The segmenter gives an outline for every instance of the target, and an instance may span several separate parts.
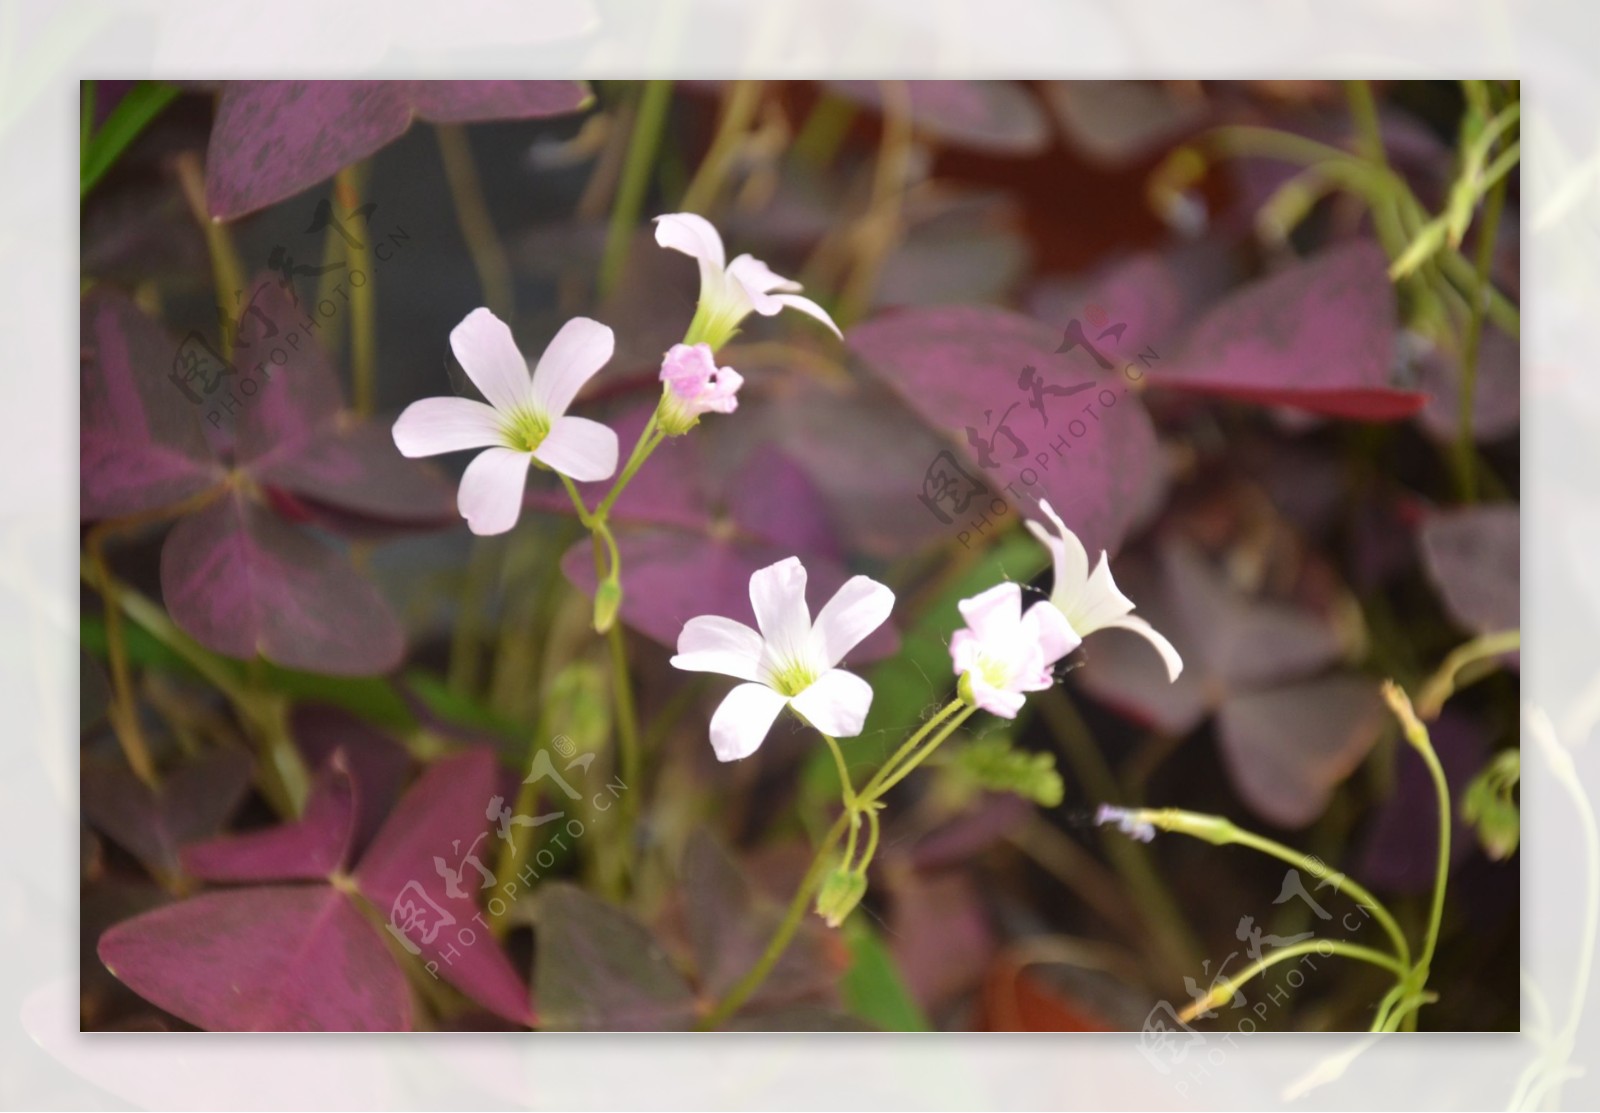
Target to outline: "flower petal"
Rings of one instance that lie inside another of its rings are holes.
[[[1026,699],[1022,692],[996,687],[985,681],[979,671],[974,671],[968,674],[974,702],[980,708],[1002,718],[1014,719],[1024,704]]]
[[[609,327],[589,318],[578,317],[567,321],[551,340],[540,357],[533,373],[531,391],[534,402],[549,419],[558,419],[564,414],[579,391],[612,357],[614,350],[614,334]]]
[[[769,656],[777,658],[775,664],[802,663],[808,644],[811,622],[805,596],[806,572],[798,557],[791,557],[753,572],[749,588],[752,606]]]
[[[1157,631],[1145,620],[1135,615],[1127,615],[1107,624],[1105,628],[1121,628],[1141,635],[1153,645],[1160,654],[1167,670],[1169,682],[1176,681],[1182,670],[1183,664],[1180,656],[1168,639]]]
[[[836,336],[842,339],[842,333],[827,311],[811,299],[795,294],[784,293],[773,296],[783,307],[797,310],[810,316],[825,324]]]
[[[870,684],[859,676],[841,669],[832,669],[824,673],[791,701],[794,709],[817,729],[836,738],[856,736],[860,733],[871,705],[873,694]]]
[[[1046,500],[1040,498],[1039,507],[1054,527],[1057,535],[1053,537],[1038,523],[1031,521],[1027,523],[1029,530],[1052,552],[1054,581],[1052,587],[1052,600],[1066,613],[1070,615],[1088,579],[1089,570],[1087,553],[1074,533],[1068,528]]]
[[[733,688],[713,715],[710,725],[710,739],[718,760],[726,762],[748,757],[762,744],[775,719],[789,701],[783,695],[761,683],[746,683]]]
[[[811,627],[811,642],[816,655],[830,667],[836,665],[858,644],[887,620],[895,601],[894,591],[864,575],[858,575],[844,583],[818,614]]]
[[[392,433],[395,445],[405,457],[423,457],[469,449],[501,445],[500,419],[493,407],[472,399],[455,397],[433,397],[414,402],[403,411],[393,426]]]
[[[1023,620],[1025,626],[1032,626],[1042,652],[1045,665],[1050,666],[1077,648],[1081,643],[1081,638],[1058,608],[1047,601],[1034,604],[1025,614]]]
[[[803,287],[799,283],[776,274],[762,261],[746,253],[735,258],[726,268],[727,274],[742,285],[755,303],[761,305],[763,297],[775,291],[790,293],[800,291]],[[766,315],[776,312],[777,306],[761,311]]]
[[[462,368],[492,406],[503,413],[512,413],[527,405],[532,396],[527,364],[516,344],[509,327],[486,308],[473,309],[450,333],[451,348]]]
[[[1082,636],[1106,627],[1134,610],[1134,604],[1117,588],[1111,573],[1107,555],[1103,550],[1099,561],[1075,603],[1066,613],[1074,629]]]
[[[578,417],[565,416],[557,418],[546,436],[531,455],[559,473],[582,482],[593,482],[609,479],[616,471],[619,450],[617,436],[613,430],[601,423]]]
[[[757,681],[763,640],[758,632],[733,619],[714,615],[705,615],[690,619],[683,627],[677,642],[677,654],[670,660],[673,667],[686,671],[714,672],[748,681]]]
[[[458,494],[458,508],[474,534],[485,536],[508,532],[516,523],[520,514],[527,471],[532,459],[531,454],[503,447],[491,447],[479,454],[468,466],[463,476]]]
[[[1007,581],[996,585],[971,598],[961,600],[957,606],[968,627],[982,643],[1002,643],[1015,639],[1020,633],[1019,628],[1022,612],[1021,588],[1017,583]]]
[[[655,217],[656,241],[660,246],[681,252],[715,267],[717,271],[725,270],[726,262],[722,240],[713,225],[703,217],[693,213],[675,213]]]

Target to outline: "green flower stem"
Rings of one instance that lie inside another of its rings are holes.
[[[1202,1013],[1231,1001],[1243,985],[1276,964],[1313,953],[1329,956],[1338,955],[1366,962],[1392,972],[1403,980],[1408,971],[1395,957],[1374,949],[1345,941],[1322,939],[1302,942],[1277,948],[1230,979],[1212,988],[1205,997],[1194,1001],[1178,1015],[1179,1020],[1186,1024]]]
[[[1417,987],[1419,991],[1425,986],[1436,948],[1441,925],[1449,873],[1453,810],[1449,786],[1435,750],[1430,742],[1418,749],[1426,765],[1435,789],[1438,812],[1438,846],[1434,887],[1428,925],[1420,958],[1417,963]]]
[[[641,210],[663,131],[670,100],[672,82],[668,80],[645,81],[626,154],[620,183],[610,217],[599,277],[599,290],[602,296],[613,290],[627,259],[633,230]]]
[[[1347,892],[1362,907],[1373,914],[1393,942],[1400,964],[1408,969],[1411,965],[1409,945],[1395,918],[1369,891],[1341,872],[1332,869],[1324,863],[1267,838],[1240,828],[1224,817],[1170,809],[1134,809],[1129,813],[1134,822],[1144,822],[1162,830],[1187,835],[1215,845],[1239,845],[1268,855],[1310,874],[1319,881],[1327,880],[1339,892]]]
[[[858,809],[857,797],[852,788],[847,764],[839,742],[828,734],[818,731],[827,744],[834,758],[847,810],[854,812]]]
[[[851,813],[845,812],[838,817],[820,844],[812,864],[793,897],[782,921],[758,961],[708,1012],[696,1027],[700,1030],[715,1030],[728,1020],[764,982],[792,940],[805,915],[814,894],[830,864],[832,852],[851,820]]]
[[[624,819],[623,829],[631,834],[637,811],[638,787],[642,772],[642,762],[637,715],[632,692],[624,637],[621,625],[613,623],[607,632],[613,676],[614,695],[617,711],[617,729],[619,741],[619,774],[626,788],[621,805]],[[624,857],[631,862],[631,853]]]
[[[1462,350],[1455,459],[1458,485],[1464,502],[1475,502],[1477,497],[1476,463],[1477,455],[1473,431],[1476,383],[1485,313],[1485,296],[1490,287],[1490,274],[1499,223],[1506,192],[1506,179],[1502,176],[1495,179],[1484,202],[1474,270],[1474,295],[1469,300],[1469,318]]]
[[[345,247],[349,273],[362,272],[367,280],[359,286],[351,282],[350,305],[351,364],[353,388],[353,409],[359,415],[368,416],[373,412],[375,404],[377,364],[376,357],[375,280],[371,246],[368,239],[361,239]],[[334,177],[334,192],[339,204],[349,212],[359,208],[361,169],[360,164],[344,167]]]
[[[462,126],[453,124],[438,124],[433,128],[440,151],[441,160],[457,215],[457,222],[477,272],[486,305],[502,320],[510,320],[514,315],[514,285],[511,266],[506,252],[496,233],[473,158],[470,143]]]
[[[1464,683],[1460,680],[1462,672],[1474,665],[1520,649],[1520,631],[1511,630],[1484,635],[1459,646],[1449,654],[1439,668],[1421,685],[1415,704],[1416,713],[1423,721],[1430,721],[1438,716],[1444,705]]]
[[[907,755],[935,728],[947,718],[964,706],[963,701],[958,698],[952,700],[931,717],[902,744],[872,779],[860,795],[869,793],[878,780],[892,770]]]
[[[708,150],[684,194],[681,204],[682,211],[704,214],[716,200],[740,140],[748,130],[760,104],[762,82],[746,80],[731,82],[717,131]]]
[[[628,460],[615,481],[612,488],[597,506],[594,515],[603,521],[628,484],[665,437],[659,426],[659,410],[652,414],[637,440]]]
[[[862,801],[869,804],[877,800],[912,772],[924,761],[958,728],[978,709],[974,706],[966,705],[953,717],[949,719],[923,746],[893,770],[880,770],[859,796]]]

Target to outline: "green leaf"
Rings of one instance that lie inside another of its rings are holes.
[[[102,127],[83,141],[80,162],[80,198],[86,195],[111,167],[122,153],[144,129],[179,93],[178,86],[164,82],[141,81],[119,101]],[[83,95],[89,99],[94,95],[93,88],[86,87]],[[92,100],[85,113],[92,119]]]
[[[853,1013],[884,1031],[932,1031],[931,1025],[913,997],[888,949],[876,931],[861,917],[855,917],[845,922],[842,934],[850,954],[850,963],[840,983],[840,988],[846,1003]]]
[[[997,733],[975,739],[951,752],[945,763],[949,774],[973,790],[1014,793],[1045,807],[1060,805],[1064,796],[1063,781],[1055,766],[1054,754],[1046,752],[1034,752],[1016,749],[1004,734]]]
[[[1516,852],[1520,839],[1520,809],[1515,796],[1520,778],[1520,752],[1514,749],[1501,752],[1470,782],[1462,797],[1460,811],[1462,819],[1475,829],[1480,843],[1487,856],[1496,861],[1507,859]]]

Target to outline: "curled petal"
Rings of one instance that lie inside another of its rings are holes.
[[[1065,608],[1070,622],[1080,635],[1086,636],[1095,631],[1115,624],[1117,620],[1133,611],[1134,605],[1117,587],[1113,579],[1106,554],[1102,552],[1099,561],[1072,607]]]
[[[1146,620],[1134,615],[1126,615],[1108,624],[1106,628],[1121,628],[1140,635],[1152,644],[1161,656],[1168,674],[1169,682],[1176,680],[1181,673],[1183,665],[1180,656],[1168,639],[1157,631]]]
[[[484,536],[508,532],[516,523],[520,514],[527,471],[533,457],[528,453],[502,447],[492,447],[482,452],[469,464],[463,476],[458,494],[458,507],[473,533]]]
[[[614,334],[610,328],[589,318],[579,317],[567,321],[547,345],[534,370],[531,389],[534,403],[551,419],[564,415],[579,391],[610,359],[614,351]]]
[[[528,368],[508,326],[485,307],[474,310],[453,329],[450,335],[451,348],[462,368],[493,407],[503,413],[513,413],[527,406],[532,397]]]
[[[435,397],[415,401],[401,413],[392,430],[393,439],[401,454],[408,457],[423,457],[475,448],[502,445],[501,419],[492,407],[472,399],[453,397]]]
[[[685,671],[715,672],[748,681],[757,681],[762,647],[761,637],[756,631],[738,621],[720,616],[707,615],[693,618],[686,623],[678,638],[677,653],[671,660],[672,666]]]
[[[811,299],[795,294],[784,293],[775,295],[775,299],[783,307],[797,310],[822,322],[838,337],[842,340],[842,333],[827,311]]]
[[[836,665],[857,645],[887,620],[895,601],[894,592],[886,586],[866,576],[857,575],[846,582],[821,610],[814,621],[811,631],[812,644],[818,658],[829,667]]]
[[[1081,638],[1058,608],[1048,602],[1039,602],[1029,608],[1023,618],[1024,627],[1029,627],[1036,638],[1043,657],[1043,664],[1047,669],[1081,645]]]
[[[557,419],[544,439],[532,455],[553,470],[580,482],[594,482],[609,479],[616,471],[619,448],[615,432],[603,424],[579,417],[565,416]]]
[[[726,265],[724,249],[720,236],[713,225],[703,217],[693,213],[676,213],[655,217],[655,234],[658,245],[683,253],[713,266],[720,272]]]
[[[855,736],[860,733],[871,705],[873,692],[867,681],[845,670],[832,669],[822,675],[791,701],[795,710],[820,731],[837,738]]]
[[[788,701],[783,695],[761,683],[745,683],[733,688],[714,714],[710,726],[710,737],[717,758],[724,762],[738,760],[749,756],[762,744],[773,722]]]
[[[1028,521],[1028,529],[1052,552],[1054,583],[1052,589],[1052,598],[1063,611],[1070,614],[1089,576],[1088,556],[1081,543],[1046,500],[1040,499],[1039,507],[1056,531],[1055,537],[1036,522]]]

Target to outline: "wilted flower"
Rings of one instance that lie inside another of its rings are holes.
[[[820,731],[838,738],[859,734],[872,701],[872,689],[862,678],[836,667],[845,655],[887,619],[895,598],[890,588],[863,575],[848,580],[812,621],[805,598],[806,572],[798,557],[791,557],[752,573],[749,593],[760,632],[730,618],[710,615],[695,617],[684,625],[672,666],[688,671],[716,672],[746,681],[731,691],[714,714],[710,726],[711,741],[719,761],[746,758],[760,746],[777,715],[787,705]]]
[[[968,626],[955,632],[949,645],[955,672],[962,677],[961,690],[964,699],[1000,717],[1014,718],[1024,703],[1024,692],[1047,690],[1053,682],[1052,666],[1081,643],[1062,613],[1046,602],[1023,610],[1022,589],[1014,582],[1001,583],[957,605]]]
[[[1162,656],[1170,681],[1176,680],[1182,669],[1182,660],[1171,643],[1144,620],[1131,614],[1135,605],[1119,591],[1112,577],[1106,553],[1102,551],[1099,561],[1091,575],[1087,554],[1080,541],[1053,510],[1047,501],[1041,499],[1039,506],[1057,530],[1056,537],[1039,524],[1029,520],[1026,527],[1050,550],[1053,559],[1054,581],[1050,601],[1066,618],[1072,629],[1081,640],[1100,629],[1119,628],[1138,633],[1150,642]]]
[[[510,531],[520,515],[528,466],[534,461],[572,479],[588,482],[610,479],[618,463],[618,439],[607,425],[565,414],[580,388],[610,360],[615,345],[611,328],[582,316],[568,321],[548,344],[531,375],[507,325],[486,308],[478,308],[451,331],[451,345],[458,361],[489,403],[458,397],[427,398],[413,403],[400,415],[393,429],[394,442],[404,456],[417,457],[477,448],[485,448],[464,471],[457,506],[474,534],[489,535]]]
[[[689,342],[705,341],[715,351],[737,333],[742,320],[752,312],[771,317],[785,308],[797,309],[826,324],[837,336],[843,336],[825,309],[797,293],[802,285],[775,274],[761,261],[743,253],[727,264],[722,240],[712,223],[694,213],[677,213],[656,217],[656,238],[659,245],[690,255],[698,261],[701,283],[699,303],[687,338]]]
[[[737,393],[744,380],[733,368],[717,368],[711,345],[704,343],[675,345],[665,356],[660,374],[664,387],[660,412],[662,427],[669,435],[681,435],[694,426],[702,414],[713,412],[727,414],[737,410]]]

